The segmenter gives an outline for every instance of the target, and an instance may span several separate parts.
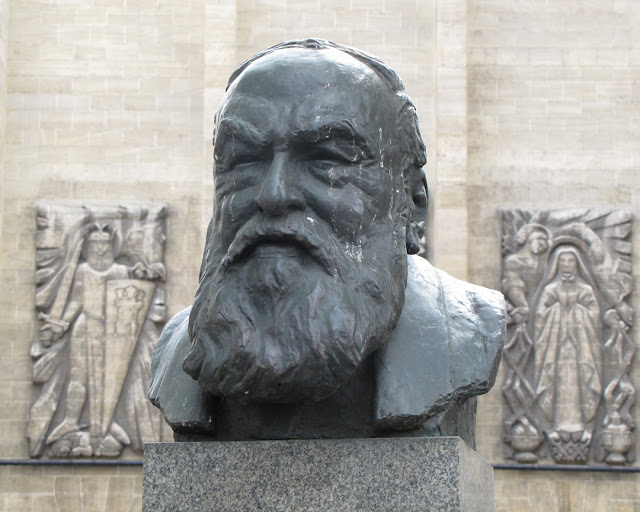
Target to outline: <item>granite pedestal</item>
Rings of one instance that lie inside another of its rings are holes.
[[[281,511],[451,511],[486,512],[493,511],[493,469],[458,437],[402,438],[187,443],[151,443],[144,446],[143,512],[169,511],[241,511],[258,510]]]

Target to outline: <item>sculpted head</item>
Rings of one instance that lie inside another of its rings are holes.
[[[516,236],[516,242],[519,246],[526,245],[526,249],[533,255],[540,255],[547,251],[549,247],[550,235],[549,230],[543,225],[533,223],[521,227]]]
[[[85,245],[83,248],[83,255],[91,267],[97,270],[104,270],[110,267],[114,263],[115,239],[115,230],[108,224],[95,223],[90,226],[85,239]]]
[[[548,246],[548,239],[547,234],[542,231],[534,231],[529,237],[528,242],[530,250],[532,254],[539,255],[543,253],[547,250]]]
[[[559,271],[563,277],[568,278],[574,277],[577,272],[577,260],[576,256],[571,252],[567,251],[559,255],[558,263]]]
[[[407,275],[407,253],[416,253],[423,233],[427,202],[426,183],[422,169],[426,159],[414,107],[397,75],[382,62],[359,51],[324,41],[308,40],[280,44],[248,60],[233,74],[216,117],[214,141],[214,212],[208,232],[199,285],[190,318],[192,348],[183,368],[209,392],[243,401],[288,402],[306,398],[321,399],[331,394],[352,375],[362,361],[388,338],[402,309]]]
[[[575,282],[578,278],[590,281],[590,278],[581,255],[581,251],[575,246],[569,243],[562,243],[555,248],[551,256],[550,263],[549,281],[554,278],[559,281],[568,282]]]

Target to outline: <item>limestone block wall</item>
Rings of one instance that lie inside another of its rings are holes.
[[[17,436],[31,397],[28,342],[34,335],[33,275],[34,269],[34,203],[36,199],[121,200],[160,200],[172,203],[168,224],[167,266],[172,270],[168,284],[169,306],[172,312],[189,301],[196,284],[203,230],[201,203],[202,184],[210,178],[203,161],[202,133],[203,45],[203,4],[193,4],[185,11],[184,2],[158,7],[131,6],[118,2],[87,6],[83,3],[56,4],[29,2],[13,2],[10,11],[7,110],[3,182],[4,200],[1,275],[4,290],[0,304],[4,353],[10,353],[3,375],[13,386],[8,418],[15,423],[16,438],[3,438],[0,442],[4,456],[18,457],[24,454],[24,441]]]
[[[640,41],[635,28],[640,20],[640,5],[636,2],[517,2],[469,0],[468,5],[468,148],[467,180],[469,279],[477,284],[500,289],[500,222],[497,209],[502,207],[545,208],[608,206],[632,210],[637,219],[640,202]],[[496,511],[579,510],[631,510],[638,507],[639,478],[635,475],[496,471]],[[478,449],[487,460],[505,462],[500,437],[503,414],[501,390],[504,375],[500,374],[492,392],[479,400]],[[638,310],[638,269],[640,244],[636,220],[633,235],[634,308]],[[637,359],[631,376],[637,383],[640,376]]]
[[[8,38],[8,24],[9,4],[8,0],[2,0],[0,3],[0,169],[2,169],[3,163],[5,131],[6,123],[6,100],[7,68]],[[0,190],[0,242],[2,239],[2,217],[4,209],[3,204],[4,195],[2,190]]]
[[[31,511],[35,512],[56,511],[76,512],[81,511],[126,511],[137,512],[142,510],[142,474],[141,467],[82,467],[76,468],[68,467],[0,466],[0,477],[3,481],[2,498],[0,502],[0,511]]]
[[[585,512],[631,512],[637,510],[640,495],[637,474],[613,474],[547,471],[494,471],[495,487],[495,499],[494,508],[495,512],[550,512],[578,511]]]
[[[166,264],[170,270],[166,286],[169,314],[175,313],[190,302],[196,285],[207,214],[203,206],[203,191],[210,182],[210,173],[205,164],[204,130],[205,6],[203,1],[131,2],[112,0],[91,2],[57,1],[2,1],[0,36],[8,53],[0,52],[0,82],[7,87],[6,101],[0,100],[4,142],[1,188],[0,289],[0,382],[0,457],[20,460],[29,456],[24,435],[29,406],[37,395],[31,383],[29,345],[37,334],[34,309],[35,229],[34,202],[38,199],[65,200],[163,200],[170,204],[167,228]],[[0,510],[74,510],[140,510],[141,467],[38,467],[2,466]]]

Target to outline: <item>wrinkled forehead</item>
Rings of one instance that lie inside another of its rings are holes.
[[[281,115],[284,109],[304,125],[318,116],[333,114],[349,118],[358,124],[375,126],[376,130],[393,126],[396,121],[395,96],[391,88],[373,69],[349,55],[337,49],[314,49],[290,48],[276,51],[255,61],[244,70],[229,88],[220,110],[221,115],[248,118]]]

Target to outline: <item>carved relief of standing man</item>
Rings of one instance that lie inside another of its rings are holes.
[[[107,224],[93,224],[89,229],[83,251],[86,261],[78,265],[75,275],[70,300],[66,308],[61,322],[44,324],[43,330],[50,329],[53,333],[53,340],[57,339],[73,324],[70,339],[70,365],[65,414],[61,423],[56,426],[47,438],[47,444],[51,444],[66,434],[81,430],[80,417],[88,398],[89,404],[89,433],[91,438],[101,438],[103,429],[102,420],[103,415],[104,349],[106,326],[105,309],[106,281],[129,278],[129,267],[115,262],[114,257],[119,242],[117,232]],[[115,423],[110,426],[109,433],[101,439],[96,454],[115,452],[119,452],[123,443],[117,439],[127,436]],[[85,441],[83,452],[76,455],[91,455],[92,447]]]
[[[168,439],[171,433],[161,414],[147,399],[152,353],[166,314],[165,293],[161,283],[166,277],[164,258],[166,204],[157,203],[135,204],[93,204],[42,202],[36,205],[36,308],[40,325],[38,336],[31,344],[32,380],[39,388],[39,394],[30,408],[26,431],[31,457],[117,457],[126,449],[141,454],[144,442]]]

